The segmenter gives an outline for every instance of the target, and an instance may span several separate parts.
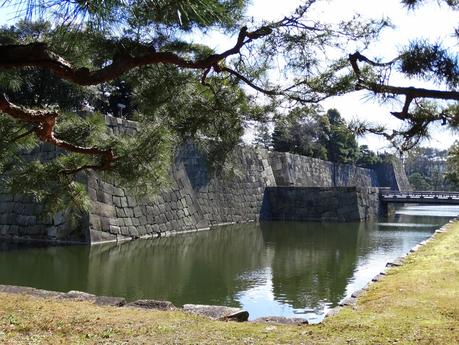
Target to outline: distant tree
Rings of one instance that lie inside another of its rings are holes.
[[[447,164],[447,169],[445,175],[445,179],[450,183],[457,189],[459,188],[459,142],[456,141],[454,145],[452,145],[448,151]]]
[[[257,123],[256,127],[255,136],[253,140],[254,147],[258,147],[266,149],[271,149],[272,147],[272,135],[270,132],[270,128],[269,123],[268,123],[264,121],[262,122]]]
[[[373,167],[378,164],[381,163],[381,159],[375,152],[371,151],[367,145],[363,145],[359,147],[359,152],[357,162],[356,160],[356,165],[364,167],[369,168]]]
[[[447,165],[447,157],[448,151],[427,147],[416,147],[407,152],[404,158],[404,166],[408,177],[415,173],[422,175],[425,180],[429,183],[429,187],[425,186],[424,189],[429,188],[435,190],[448,190],[452,188],[451,184],[445,180],[445,176]]]
[[[325,130],[327,137],[325,144],[326,144],[328,157],[329,160],[335,162],[348,164],[352,164],[356,162],[359,156],[359,149],[355,134],[348,127],[344,120],[336,109],[329,109],[326,114],[326,118],[328,121],[328,125]]]
[[[430,190],[432,189],[432,185],[430,180],[424,175],[418,172],[415,172],[408,176],[408,179],[410,183],[410,184],[415,190],[420,191],[425,191]]]
[[[276,122],[272,136],[273,150],[281,152],[289,152],[321,159],[328,160],[338,163],[351,164],[356,163],[361,155],[368,155],[368,157],[362,157],[362,165],[365,160],[377,159],[375,153],[372,157],[367,147],[362,154],[360,150],[355,135],[336,109],[330,109],[324,114],[316,107],[297,107],[290,112],[287,116],[283,116]]]
[[[327,159],[327,151],[324,144],[326,133],[324,129],[324,124],[320,115],[314,107],[299,107],[292,110],[288,115],[281,118],[276,123],[272,136],[272,142],[274,151],[283,152],[289,152],[321,159]]]
[[[272,134],[272,138],[273,150],[279,152],[293,152],[295,146],[293,143],[293,138],[290,131],[290,127],[288,125],[287,121],[278,121],[275,126]]]
[[[110,114],[114,116],[128,118],[132,118],[137,108],[132,104],[134,100],[133,91],[133,87],[128,81],[124,80],[116,80],[110,87],[110,92],[108,92],[106,104],[108,106],[99,110],[106,114]]]

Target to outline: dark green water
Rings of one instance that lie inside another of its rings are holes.
[[[130,300],[150,298],[170,300],[177,305],[188,303],[239,306],[249,311],[251,319],[271,315],[303,317],[312,322],[320,321],[326,311],[354,291],[366,285],[369,280],[383,269],[387,261],[407,252],[413,246],[430,236],[433,230],[459,213],[459,207],[412,206],[401,208],[393,218],[378,222],[368,223],[323,224],[319,223],[275,223],[236,225],[205,232],[152,240],[141,240],[119,244],[38,248],[27,248],[8,243],[0,243],[0,283],[29,286],[58,291],[79,290],[101,295],[123,296]]]

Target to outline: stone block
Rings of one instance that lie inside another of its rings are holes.
[[[133,197],[129,197],[128,195],[127,199],[127,203],[129,207],[134,207],[138,205],[138,204],[137,200]]]
[[[126,208],[128,207],[128,202],[126,197],[121,197],[121,207]]]
[[[127,216],[125,212],[124,208],[116,208],[116,216],[120,218],[124,218],[127,217]]]
[[[14,209],[14,205],[16,205],[12,202],[0,202],[0,213],[5,213],[10,212]]]
[[[147,234],[148,232],[148,230],[146,226],[145,225],[141,225],[137,227],[138,234],[139,236],[143,236]]]
[[[0,234],[3,236],[5,236],[9,234],[9,232],[10,226],[8,225],[0,225]]]
[[[108,232],[103,231],[99,231],[92,229],[90,229],[90,238],[91,242],[99,242],[112,241],[116,241],[117,237],[115,236],[117,235],[111,234]]]
[[[136,227],[134,226],[129,226],[128,229],[129,231],[129,235],[133,237],[139,237],[139,232],[138,232]]]
[[[122,227],[120,227],[121,234],[125,236],[130,236],[130,232],[128,227],[126,226]]]
[[[118,197],[122,197],[125,196],[125,193],[123,189],[117,187],[113,187],[113,195]]]
[[[93,213],[100,216],[107,217],[116,217],[116,211],[114,206],[112,205],[107,204],[96,201],[92,203],[92,213]]]
[[[97,201],[97,193],[95,189],[91,187],[88,187],[88,194],[91,200],[96,201]]]
[[[110,233],[115,234],[121,234],[121,228],[119,226],[111,225],[110,224],[109,231]]]
[[[121,198],[116,196],[114,196],[113,199],[113,204],[117,207],[119,208],[122,207]]]
[[[101,224],[100,230],[105,231],[110,231],[111,221],[110,223],[110,218],[106,217],[100,217],[100,226]]]
[[[133,210],[135,218],[136,217],[141,217],[143,215],[142,211],[140,207],[136,206]]]
[[[47,233],[47,231],[45,231],[45,227],[42,225],[31,225],[33,226],[28,226],[26,227],[27,231],[28,234],[32,236],[42,235]],[[56,235],[60,234],[59,233],[59,227],[56,228],[58,229]]]

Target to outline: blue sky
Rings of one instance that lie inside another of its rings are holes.
[[[436,0],[423,7],[411,13],[401,6],[399,0],[324,0],[311,15],[315,18],[331,22],[352,17],[356,12],[365,17],[377,18],[386,17],[390,18],[395,27],[384,32],[379,41],[374,43],[366,53],[366,55],[390,59],[396,56],[397,50],[413,38],[439,39],[452,49],[458,51],[459,42],[451,37],[454,28],[459,24],[458,13],[450,10],[444,6],[439,6]],[[347,120],[358,118],[384,124],[389,128],[397,129],[401,124],[388,114],[393,109],[399,110],[400,104],[381,104],[368,98],[366,92],[356,92],[348,95],[332,98],[323,102],[323,108],[337,108]],[[302,1],[296,0],[253,0],[248,10],[248,15],[258,19],[280,19],[292,12]],[[457,135],[440,126],[436,126],[432,131],[432,140],[423,144],[445,149],[452,145]],[[208,44],[220,50],[235,43],[233,39],[215,33],[202,39]],[[360,139],[360,144],[368,144],[373,150],[383,150],[389,148],[388,142],[377,136],[369,135]],[[396,76],[392,83],[405,86],[438,87],[430,83],[408,80]],[[0,24],[14,23],[15,12],[11,9],[0,9]],[[249,130],[248,139],[252,135]]]

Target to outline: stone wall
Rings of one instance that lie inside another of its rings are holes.
[[[262,220],[269,221],[273,220],[290,221],[334,221],[338,222],[359,221],[375,218],[379,212],[379,197],[378,188],[370,187],[365,188],[357,187],[268,187],[266,191],[263,208],[263,215]]]
[[[235,169],[234,174],[218,175],[209,171],[204,157],[194,144],[183,146],[176,156],[175,162],[171,168],[171,184],[157,195],[149,198],[139,199],[103,174],[89,173],[84,179],[91,201],[90,213],[82,216],[78,224],[71,224],[61,213],[50,218],[42,217],[42,207],[32,200],[20,196],[0,195],[0,236],[58,241],[96,242],[138,238],[138,237],[167,235],[177,232],[194,231],[221,224],[249,222],[258,220],[263,209],[266,187],[284,186],[307,187],[323,187],[346,186],[375,187],[385,185],[379,181],[389,181],[390,186],[401,186],[401,171],[393,172],[391,167],[381,168],[379,172],[348,165],[335,164],[307,157],[285,153],[275,153],[243,146],[237,147],[231,155]],[[116,134],[134,135],[138,129],[138,123],[107,116],[106,123],[109,130]],[[51,159],[59,152],[45,145],[31,154],[29,159]],[[359,197],[363,198],[364,193],[356,193]]]
[[[89,193],[92,201],[92,205],[89,217],[91,240],[93,242],[148,236],[168,235],[172,233],[205,229],[215,225],[256,221],[259,216],[265,187],[275,185],[275,180],[268,163],[267,151],[260,151],[239,147],[232,153],[232,161],[240,169],[230,176],[218,176],[209,172],[205,160],[193,144],[182,147],[171,170],[171,185],[156,196],[146,199],[137,199],[125,190],[116,186],[114,182],[92,173],[88,180]]]
[[[327,187],[352,186],[370,187],[379,185],[378,177],[375,171],[350,165],[336,163],[294,154],[279,152],[270,152],[270,163],[278,186]]]
[[[393,190],[406,191],[412,190],[403,166],[403,164],[400,160],[393,158],[390,163],[383,163],[376,166],[374,170],[380,182],[380,186],[389,187]]]
[[[87,228],[87,215],[83,215],[76,223],[72,221],[62,213],[58,213],[51,217],[43,215],[43,207],[30,196],[5,194],[0,192],[0,237],[7,238],[15,238],[24,239],[24,238],[71,242],[85,242],[89,241],[88,232],[81,229]],[[23,154],[23,158],[30,161],[35,160],[46,162],[56,157],[61,151],[50,145],[44,144],[30,152]]]

